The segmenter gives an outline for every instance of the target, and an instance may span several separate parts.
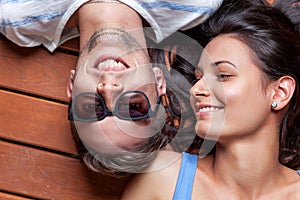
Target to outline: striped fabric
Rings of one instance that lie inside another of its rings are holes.
[[[157,42],[159,42],[173,33],[179,30],[185,30],[203,22],[222,4],[222,0],[161,0],[141,0],[137,1],[133,0],[119,0],[122,2],[130,6],[138,12],[151,26],[155,33],[155,38]]]
[[[63,42],[67,40],[78,36],[78,30],[68,30],[64,28],[68,20],[75,11],[89,0],[0,0],[0,32],[13,42],[21,46],[31,47],[43,44],[49,51],[53,51]],[[137,11],[151,26],[154,31],[157,43],[179,29],[183,30],[194,26],[202,22],[218,8],[223,0],[166,0],[162,1],[152,0],[119,0]]]

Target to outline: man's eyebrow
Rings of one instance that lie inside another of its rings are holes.
[[[225,60],[220,60],[222,61],[218,61],[213,63],[215,65],[213,66],[218,66],[219,64],[226,63],[234,67],[235,68],[236,68],[238,67],[234,64],[230,62]]]

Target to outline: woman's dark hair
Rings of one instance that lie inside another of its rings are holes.
[[[300,1],[298,0],[291,0],[293,1],[287,0],[275,0],[273,7],[280,9],[285,15],[287,15],[294,25],[295,26],[295,30],[298,35],[300,35],[300,13],[299,15],[300,9]]]
[[[300,38],[298,34],[298,30],[293,22],[299,21],[300,13],[300,9],[299,0],[295,0],[285,1],[287,4],[274,4],[274,7],[263,5],[249,5],[245,0],[244,5],[240,2],[231,0],[225,0],[223,4],[217,12],[204,23],[186,32],[190,36],[196,39],[204,46],[215,37],[222,34],[228,34],[246,44],[252,51],[254,60],[260,68],[268,80],[272,81],[286,75],[293,77],[296,83],[295,90],[287,111],[280,125],[280,146],[279,159],[281,163],[291,168],[296,169],[300,169],[300,75]],[[288,10],[293,10],[292,14],[288,15]],[[199,138],[195,140],[199,142]]]
[[[188,69],[184,73],[179,70],[186,70],[182,68],[176,68],[175,65],[184,62],[185,66],[186,67],[190,66],[190,70],[195,68],[187,60],[178,55],[174,56],[176,53],[171,50],[166,50],[167,48],[166,46],[165,49],[157,49],[153,55],[153,60],[158,64],[166,67],[161,67],[165,77],[168,90],[174,91],[173,95],[167,95],[171,102],[169,109],[169,113],[173,113],[176,118],[179,126],[171,126],[165,125],[173,130],[173,127],[176,127],[176,135],[172,134],[167,134],[173,136],[169,138],[168,142],[171,142],[170,145],[174,151],[179,152],[185,151],[191,143],[195,135],[194,126],[195,122],[195,118],[191,116],[193,112],[189,99],[189,93],[190,83],[193,78],[194,80],[194,73],[187,75]],[[171,117],[168,121],[170,122],[175,121]],[[176,116],[180,116],[180,122],[178,120],[179,118]],[[175,59],[176,56],[176,61],[171,59]],[[185,76],[181,75],[185,73]],[[177,137],[174,139],[175,135]],[[168,47],[172,48],[171,46]]]

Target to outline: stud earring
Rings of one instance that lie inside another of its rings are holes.
[[[105,83],[100,83],[99,82],[98,87],[102,87],[105,86]]]
[[[271,105],[272,109],[275,109],[277,106],[277,102],[275,100],[274,103],[273,101]]]

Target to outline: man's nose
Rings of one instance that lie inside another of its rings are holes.
[[[119,94],[123,91],[124,87],[123,84],[114,82],[110,82],[108,81],[102,82],[100,81],[97,86],[97,92],[103,97],[108,108],[108,109],[112,110],[112,106],[111,106],[115,98],[113,97],[119,96]]]

